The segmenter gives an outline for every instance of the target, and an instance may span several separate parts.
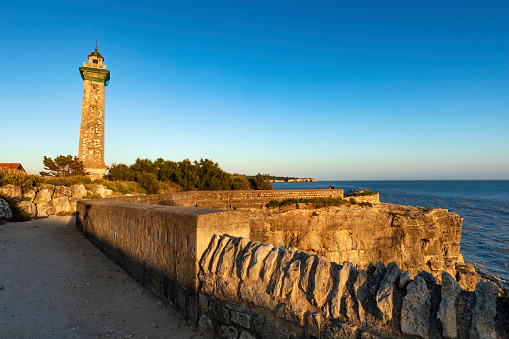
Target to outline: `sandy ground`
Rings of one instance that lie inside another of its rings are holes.
[[[197,334],[193,324],[185,320],[178,314],[147,291],[102,253],[76,230],[74,217],[53,217],[20,223],[0,224],[0,338],[89,338],[94,337],[129,338],[202,338]]]

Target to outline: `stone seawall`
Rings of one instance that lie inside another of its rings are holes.
[[[114,197],[103,200],[106,201],[114,201],[130,203],[166,205],[192,207],[215,208],[227,209],[250,208],[261,208],[273,200],[282,201],[288,199],[301,199],[330,198],[339,199],[344,198],[343,189],[317,189],[315,190],[278,190],[258,191],[254,190],[242,191],[199,191],[172,193],[124,197]]]
[[[499,288],[492,282],[479,282],[474,292],[462,291],[455,279],[445,271],[442,275],[442,286],[437,284],[434,277],[428,272],[420,272],[412,281],[408,271],[403,273],[396,263],[391,263],[386,266],[381,262],[370,264],[366,270],[359,271],[348,261],[341,265],[330,261],[323,256],[311,255],[293,248],[276,247],[238,237],[214,235],[200,261],[199,325],[204,332],[212,336],[222,338],[298,338],[305,337],[328,338],[375,338],[388,337],[407,338],[412,335],[421,338],[507,338],[509,334],[509,299],[497,297]]]
[[[168,301],[183,314],[192,320],[196,320],[196,294],[198,282],[197,278],[198,262],[210,239],[214,233],[221,232],[249,238],[249,226],[242,215],[234,211],[155,205],[145,205],[97,200],[82,200],[77,203],[77,227],[99,248],[134,277],[160,297]]]

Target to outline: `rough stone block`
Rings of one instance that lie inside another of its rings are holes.
[[[494,339],[498,337],[495,331],[495,320],[497,305],[497,299],[499,291],[497,285],[492,282],[478,282],[475,288],[476,302],[472,314],[472,321],[470,331],[470,339],[483,339],[492,338]]]
[[[72,195],[71,187],[61,186],[56,186],[52,197],[54,199],[60,197],[71,197]]]
[[[232,322],[241,326],[247,329],[249,329],[251,325],[251,319],[250,315],[240,312],[235,311],[231,311],[231,320]]]
[[[448,273],[443,271],[442,276],[442,280],[441,299],[440,306],[438,312],[437,317],[440,321],[442,325],[443,330],[442,335],[448,338],[457,338],[456,304],[457,297],[461,290],[460,285],[456,282],[455,278]]]
[[[217,334],[217,338],[222,339],[237,339],[238,334],[238,330],[233,326],[227,326],[221,325],[218,327]]]
[[[431,296],[425,280],[421,276],[416,276],[414,280],[407,286],[407,294],[403,299],[403,303],[401,313],[401,329],[403,333],[411,335],[417,335],[425,339],[429,338]]]
[[[396,287],[396,282],[398,281],[401,274],[401,271],[399,267],[396,263],[392,262],[387,266],[387,270],[385,275],[381,283],[376,296],[377,305],[381,312],[382,312],[383,318],[385,322],[392,320],[394,301],[393,299],[394,295],[394,291]]]

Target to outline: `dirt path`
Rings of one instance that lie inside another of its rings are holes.
[[[195,331],[194,326],[147,291],[102,253],[76,230],[74,217],[53,217],[20,223],[0,224],[0,338],[81,338],[100,337],[123,338],[201,338]]]

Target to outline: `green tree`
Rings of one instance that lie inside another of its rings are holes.
[[[218,164],[208,159],[200,159],[199,163],[195,161],[195,165],[197,166],[199,178],[199,183],[198,188],[202,190],[227,190],[231,189],[232,185],[232,179],[230,174],[225,172],[220,168]]]
[[[250,178],[250,180],[252,187],[256,190],[271,190],[274,188],[273,187],[269,180],[270,175],[268,174],[261,174],[259,173],[255,176]]]
[[[65,177],[82,175],[86,175],[82,161],[79,160],[78,157],[70,155],[65,156],[63,155],[59,155],[53,160],[52,158],[44,156],[43,163],[44,165],[44,169],[49,172],[40,171],[40,176],[53,177]]]

